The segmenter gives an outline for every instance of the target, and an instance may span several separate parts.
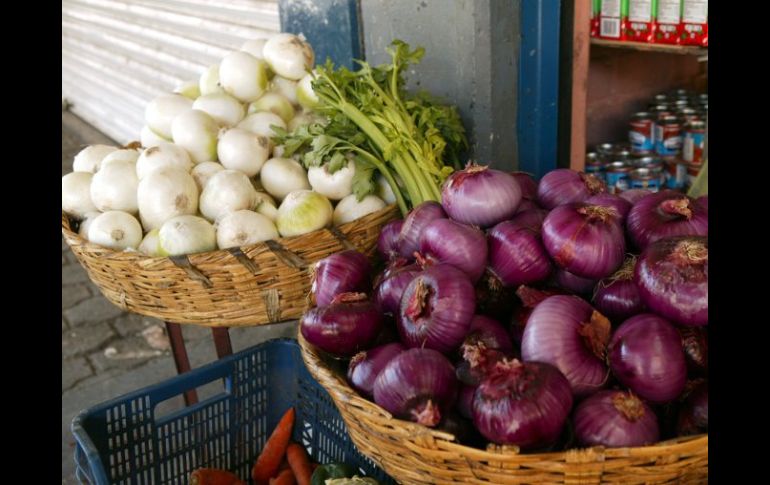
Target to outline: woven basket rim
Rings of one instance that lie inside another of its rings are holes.
[[[336,397],[341,401],[353,404],[350,408],[361,410],[349,412],[361,412],[376,413],[390,420],[394,425],[405,429],[410,435],[430,435],[436,440],[447,442],[453,450],[483,461],[491,461],[500,460],[501,456],[549,459],[553,460],[564,459],[569,454],[579,450],[592,450],[601,451],[604,456],[621,456],[653,454],[659,454],[662,448],[669,448],[671,454],[676,454],[678,447],[691,446],[695,441],[707,447],[708,441],[708,433],[674,438],[646,446],[638,447],[620,447],[614,448],[601,446],[585,447],[577,447],[562,451],[538,453],[520,453],[517,446],[489,445],[497,450],[493,451],[470,447],[457,442],[454,435],[393,417],[389,412],[375,403],[359,395],[347,382],[344,378],[331,370],[313,346],[306,341],[298,328],[297,337],[306,366],[316,380],[330,393],[339,394],[341,390],[344,394]],[[330,386],[330,381],[334,383],[338,389]]]

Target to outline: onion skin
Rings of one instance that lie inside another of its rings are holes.
[[[592,196],[585,201],[588,204],[614,208],[618,213],[621,219],[621,223],[625,222],[626,218],[632,207],[632,203],[618,195],[606,193],[603,193]]]
[[[542,225],[549,212],[549,211],[542,209],[529,209],[531,210],[522,211],[517,214],[509,221],[521,227],[528,228],[540,234],[542,229]]]
[[[399,419],[407,419],[431,427],[436,426],[456,400],[458,389],[458,383],[454,375],[454,369],[449,361],[440,353],[431,349],[416,348],[404,351],[390,361],[383,369],[375,381],[373,394],[375,403]]]
[[[621,383],[639,396],[654,403],[664,403],[675,399],[684,389],[687,376],[687,368],[679,334],[675,328],[666,320],[654,314],[644,313],[626,320],[615,332],[610,342],[608,350],[609,361],[612,372]]]
[[[535,307],[528,320],[523,333],[521,348],[522,357],[525,362],[537,361],[553,365],[561,371],[570,383],[573,393],[577,396],[587,395],[601,388],[606,384],[609,372],[605,364],[606,351],[610,333],[610,322],[579,297],[568,295],[556,295],[547,298]]]
[[[372,399],[373,395],[374,383],[379,374],[386,365],[394,358],[407,349],[401,343],[395,342],[375,347],[366,351],[362,351],[353,356],[349,364],[347,375],[348,381],[354,389],[367,398]]]
[[[679,436],[684,436],[704,433],[708,432],[708,383],[704,381],[692,390],[686,399],[684,404],[680,410],[677,422],[676,431]]]
[[[473,422],[481,434],[489,440],[499,444],[511,444],[527,449],[550,445],[558,439],[565,423],[573,403],[569,384],[563,375],[553,366],[539,362],[521,363],[514,360],[501,363],[501,370],[484,379],[476,390],[473,403]]]
[[[698,204],[691,198],[683,194],[668,190],[646,196],[635,203],[628,215],[626,225],[630,238],[638,249],[643,250],[650,244],[659,240],[677,236],[708,236],[708,211]]]
[[[475,392],[478,386],[462,385],[460,388],[456,407],[461,416],[467,419],[472,419],[472,409]]]
[[[488,266],[475,288],[476,292],[476,312],[490,317],[499,321],[507,320],[513,310],[515,305],[514,290],[504,286],[497,276],[496,277]]]
[[[621,268],[611,276],[600,281],[596,286],[592,301],[595,308],[614,322],[621,322],[637,314],[644,312],[646,308],[640,297],[637,287],[633,280],[633,272],[637,260],[634,256],[626,259]]]
[[[542,210],[538,204],[532,199],[522,198],[517,209],[516,214],[527,211],[532,210]]]
[[[677,237],[658,241],[652,244],[642,253],[635,269],[634,280],[638,288],[641,299],[650,310],[676,323],[691,326],[703,326],[708,324],[708,239],[704,237]]]
[[[682,344],[688,368],[691,372],[704,374],[708,372],[708,340],[707,327],[679,327],[678,330],[682,339]]]
[[[642,198],[648,195],[654,193],[647,189],[630,189],[620,193],[619,196],[624,199],[631,203],[632,205]]]
[[[398,238],[404,222],[401,218],[387,223],[382,228],[378,238],[377,247],[378,253],[383,261],[387,261],[399,255],[399,251]]]
[[[382,316],[373,304],[366,299],[366,294],[344,293],[339,295],[329,306],[313,308],[304,314],[300,320],[300,329],[304,338],[311,344],[332,355],[340,357],[349,357],[370,346],[379,335],[382,330],[383,324]]]
[[[580,277],[560,268],[556,268],[553,275],[553,282],[557,286],[578,295],[589,295],[593,290],[598,282],[597,280]]]
[[[529,173],[518,171],[516,171],[511,173],[518,183],[521,190],[522,198],[532,201],[537,200],[537,191],[538,185],[534,178]]]
[[[328,306],[337,295],[348,292],[368,292],[370,288],[371,265],[365,255],[354,250],[348,250],[333,254],[316,263],[312,278],[311,291],[318,307]]]
[[[401,298],[405,290],[412,280],[420,274],[423,270],[416,264],[411,264],[389,270],[380,282],[375,286],[374,295],[374,301],[377,306],[382,312],[392,314],[397,314],[400,307]]]
[[[553,267],[547,252],[543,246],[540,236],[537,231],[517,225],[514,221],[505,221],[496,225],[488,232],[487,239],[490,270],[496,275],[505,286],[514,287],[524,284],[532,284],[544,280],[551,274]]]
[[[526,323],[534,308],[543,300],[551,296],[566,293],[559,289],[552,289],[540,290],[522,285],[516,290],[516,294],[521,303],[511,315],[511,335],[514,341],[520,345]]]
[[[659,440],[660,432],[656,415],[650,407],[631,393],[614,390],[604,390],[592,395],[580,403],[575,410],[574,421],[576,437],[582,445],[589,446],[622,447],[634,447],[654,444]]]
[[[708,195],[704,195],[699,197],[696,199],[697,204],[700,205],[708,214]]]
[[[515,177],[508,173],[471,163],[464,170],[456,171],[446,179],[442,188],[442,205],[450,218],[462,223],[486,228],[511,218],[517,211],[522,198],[522,191]]]
[[[426,225],[434,220],[448,218],[443,208],[438,202],[432,201],[426,201],[414,208],[405,218],[397,243],[401,256],[410,259],[414,259],[414,253],[418,251],[421,233]]]
[[[498,350],[504,353],[510,353],[514,351],[512,342],[506,330],[498,321],[482,315],[475,315],[471,321],[470,329],[463,345],[472,345],[480,342],[484,344],[486,348]]]
[[[453,352],[461,344],[468,333],[475,310],[475,294],[473,286],[465,274],[452,266],[445,264],[439,264],[429,268],[415,278],[407,287],[402,297],[397,326],[401,340],[408,348],[419,347],[436,350],[446,354]]]
[[[550,210],[562,205],[583,202],[593,195],[606,192],[606,184],[592,175],[567,169],[556,169],[543,176],[538,186],[538,202],[541,207]]]
[[[422,231],[419,241],[420,252],[430,263],[446,263],[452,265],[461,270],[469,277],[472,282],[476,283],[485,271],[487,256],[487,243],[485,235],[481,230],[449,219],[437,219],[427,224]]]

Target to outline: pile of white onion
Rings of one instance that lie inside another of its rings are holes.
[[[369,195],[359,201],[353,193],[354,162],[350,162],[331,174],[326,165],[305,170],[299,159],[284,158],[284,147],[274,146],[272,126],[292,130],[320,119],[312,110],[319,102],[312,88],[314,51],[301,36],[283,33],[270,38],[250,40],[202,73],[199,79],[179,84],[172,92],[153,98],[145,108],[145,125],[140,132],[141,148],[89,145],[74,157],[73,172],[62,177],[62,210],[78,223],[80,237],[115,250],[137,251],[154,257],[180,255],[248,245],[268,240],[305,234],[325,227],[347,223],[395,203],[395,199],[387,184],[378,186],[378,195]]]

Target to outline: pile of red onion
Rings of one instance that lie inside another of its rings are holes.
[[[608,194],[603,183],[593,176],[565,169],[554,170],[538,182],[523,172],[508,173],[473,164],[449,177],[442,190],[442,203],[425,202],[402,219],[384,225],[377,244],[378,260],[371,261],[356,251],[344,251],[320,261],[314,269],[312,295],[316,305],[299,321],[303,337],[326,355],[348,361],[347,379],[353,389],[397,418],[452,432],[466,445],[483,446],[479,439],[532,451],[558,449],[571,429],[577,443],[587,446],[623,447],[644,446],[672,437],[707,432],[708,320],[708,199],[695,200],[676,192],[629,191],[618,195]],[[661,409],[675,409],[676,426],[664,426],[659,417]]]

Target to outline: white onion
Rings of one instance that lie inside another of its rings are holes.
[[[273,125],[286,129],[287,126],[281,117],[271,112],[260,112],[249,115],[237,125],[237,127],[268,138],[270,139],[277,134],[270,128]]]
[[[112,162],[117,161],[124,161],[132,163],[136,163],[137,160],[141,153],[141,150],[131,149],[121,149],[110,153],[102,160],[101,164],[101,168]]]
[[[226,92],[243,102],[252,102],[259,98],[268,87],[267,67],[266,63],[245,52],[235,51],[225,56],[219,66],[219,82]]]
[[[158,236],[159,240],[159,253],[164,256],[173,256],[191,254],[209,251],[216,249],[216,230],[208,221],[200,217],[191,215],[183,215],[174,217],[166,221],[160,228]]]
[[[146,148],[150,148],[158,145],[162,142],[167,142],[171,139],[166,139],[160,136],[151,130],[146,124],[142,129],[140,135],[140,140],[142,147]]]
[[[90,188],[92,182],[93,174],[89,172],[82,172],[76,171],[68,174],[62,177],[62,211],[75,218],[82,219],[87,213],[97,211],[96,207],[91,199]]]
[[[193,108],[204,112],[208,114],[221,126],[233,126],[242,120],[245,115],[245,108],[237,99],[225,93],[215,93],[198,97],[194,102],[192,106]]]
[[[209,162],[203,162],[198,164],[192,169],[191,174],[197,184],[199,192],[202,192],[208,182],[213,175],[218,172],[225,169],[220,163],[208,161]]]
[[[220,249],[224,249],[232,247],[239,247],[251,245],[264,241],[277,239],[279,235],[274,223],[268,217],[250,210],[239,210],[225,215],[218,221],[217,228],[217,244]]]
[[[344,224],[358,219],[364,216],[378,211],[386,207],[385,202],[377,196],[371,195],[367,195],[359,202],[355,194],[351,194],[340,201],[335,208],[333,216],[333,221],[335,226]]]
[[[179,94],[165,94],[157,97],[150,101],[146,107],[145,112],[145,123],[153,132],[162,137],[168,139],[172,139],[172,123],[175,118],[182,113],[188,111],[192,106],[193,101]]]
[[[297,82],[280,76],[276,76],[272,79],[269,91],[280,94],[288,99],[294,106],[298,106],[297,93]]]
[[[98,210],[103,212],[112,211],[121,211],[133,214],[138,213],[137,196],[138,180],[134,163],[126,161],[115,161],[102,167],[93,177],[90,188],[91,200]]]
[[[199,192],[195,181],[187,171],[177,167],[165,167],[152,172],[140,181],[137,192],[137,198],[140,216],[144,229],[148,231],[158,228],[167,220],[178,215],[196,214],[198,207]]]
[[[263,48],[263,54],[265,59],[273,71],[280,76],[294,80],[300,80],[314,65],[314,53],[312,47],[301,38],[296,35],[287,33],[282,33],[273,36],[266,42]]]
[[[257,193],[248,177],[244,173],[234,170],[223,170],[214,174],[203,189],[200,199],[200,211],[207,220],[214,222],[229,212],[245,209],[253,209],[257,202]]]
[[[257,202],[254,209],[257,212],[267,217],[272,221],[275,222],[278,212],[276,204],[273,198],[268,194],[264,192],[257,191]]]
[[[188,80],[177,85],[177,86],[174,90],[174,94],[179,94],[189,99],[194,100],[200,96],[201,96],[199,84],[199,80]]]
[[[260,97],[260,98],[249,105],[248,110],[249,114],[265,111],[271,112],[279,116],[284,122],[288,123],[295,115],[295,111],[293,106],[289,100],[283,95],[276,93],[267,92]]]
[[[265,162],[270,156],[270,143],[268,138],[243,129],[233,128],[223,133],[219,140],[217,150],[220,163],[227,169],[238,170],[244,173],[249,177],[253,177],[257,175]]]
[[[302,235],[329,226],[332,221],[333,208],[330,201],[322,195],[310,190],[298,190],[287,195],[279,207],[276,222],[277,228],[282,237],[288,237]]]
[[[223,93],[225,92],[220,83],[219,74],[219,64],[215,64],[206,69],[201,76],[199,80],[199,91],[201,96],[217,93]]]
[[[298,127],[309,125],[313,123],[323,123],[324,119],[311,113],[307,112],[303,112],[298,114],[288,122],[288,130],[293,133]]]
[[[263,53],[263,49],[267,39],[263,38],[260,38],[247,41],[241,46],[240,51],[246,52],[250,54],[257,59],[264,59]]]
[[[273,147],[272,152],[272,158],[285,158],[283,156],[285,152],[285,146],[283,145],[278,145]]]
[[[297,83],[297,99],[300,105],[307,110],[312,110],[321,102],[313,90],[312,83],[316,76],[312,73],[308,73]]]
[[[311,188],[305,170],[300,163],[294,160],[285,158],[272,158],[265,162],[260,173],[260,180],[263,186],[268,193],[277,199],[282,200],[291,192]]]
[[[109,211],[101,214],[93,219],[88,229],[88,240],[93,243],[113,249],[122,250],[130,248],[137,248],[142,240],[142,227],[135,217],[125,212],[119,211]]]
[[[220,128],[216,121],[209,115],[202,111],[192,109],[177,116],[172,123],[173,142],[185,149],[194,163],[198,163],[216,160],[217,152],[217,139],[219,128]]]
[[[393,204],[397,202],[395,195],[390,185],[386,179],[379,173],[376,178],[376,195],[380,198],[385,201],[386,204]]]
[[[155,170],[166,167],[175,167],[180,168],[188,172],[193,168],[193,164],[186,150],[180,146],[169,142],[159,142],[157,146],[145,149],[136,161],[136,173],[139,180],[143,179],[150,173]]]
[[[138,251],[152,257],[156,257],[161,256],[160,252],[159,243],[159,229],[154,229],[147,233],[144,237],[138,248],[137,247]]]
[[[96,211],[92,211],[94,212],[89,212],[84,215],[80,223],[78,232],[79,236],[87,240],[88,240],[88,231],[93,220],[97,217],[103,213]]]
[[[117,147],[105,145],[90,145],[83,149],[74,157],[73,166],[73,171],[80,172],[85,172],[96,173],[100,168],[102,160],[109,154],[119,149]]]
[[[328,172],[328,163],[317,167],[310,167],[308,170],[308,179],[312,189],[330,199],[331,200],[339,200],[351,194],[353,190],[352,186],[355,173],[355,163],[349,159],[345,165],[332,174]]]

